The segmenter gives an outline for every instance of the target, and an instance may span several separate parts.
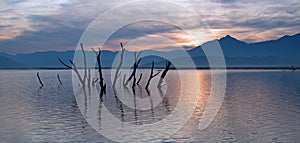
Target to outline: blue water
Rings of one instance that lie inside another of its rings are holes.
[[[175,134],[168,138],[163,140],[167,142],[298,142],[300,138],[300,71],[291,72],[259,70],[232,70],[227,72],[227,82],[226,93],[219,111],[216,117],[206,130],[200,132],[198,129],[198,122],[202,114],[209,96],[211,85],[209,84],[211,76],[209,70],[198,70],[201,87],[202,96],[199,99],[197,107],[193,115],[185,126]],[[106,142],[111,141],[101,135],[90,126],[84,118],[77,105],[74,95],[72,84],[72,72],[67,70],[0,70],[0,142]],[[116,102],[114,96],[106,95],[103,99],[105,106],[110,107],[114,115],[125,122],[129,122],[150,123],[158,121],[168,115],[176,105],[177,99],[170,96],[165,99],[162,104],[155,109],[148,112],[154,114],[145,114],[141,112],[136,113],[127,107],[122,111]],[[178,84],[176,77],[176,71],[169,71],[167,78],[172,84]],[[35,73],[39,71],[45,86],[40,88]],[[60,86],[56,76],[59,72],[63,85]],[[173,91],[167,91],[176,93],[178,89],[173,89]],[[105,71],[105,77],[108,77],[108,71]]]

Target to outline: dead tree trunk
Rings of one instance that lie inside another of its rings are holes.
[[[114,90],[115,88],[116,82],[118,77],[119,77],[121,73],[120,72],[121,67],[123,63],[124,51],[125,53],[125,48],[124,48],[122,43],[120,43],[121,47],[121,49],[120,62],[116,70],[116,72],[114,76],[113,85]]]
[[[57,78],[61,86],[63,84],[60,78],[59,74],[57,74]]]
[[[83,54],[84,64],[84,75],[83,80],[85,85],[85,82],[87,78],[87,68],[86,55],[83,47],[83,43],[80,43],[80,46]]]
[[[87,78],[87,68],[86,55],[84,50],[83,45],[84,44],[80,43],[80,46],[83,53],[84,63],[84,74],[83,79],[81,76],[78,70],[78,69],[75,64],[72,60],[69,60],[70,64],[71,62],[72,67],[67,65],[68,64],[65,64],[59,57],[58,59],[60,62],[61,63],[66,67],[73,70],[76,74],[78,76],[79,80],[81,83],[83,88],[85,88],[85,82]]]
[[[136,83],[136,71],[141,60],[141,58],[139,58],[141,53],[140,51],[138,54],[139,55],[136,55],[136,51],[134,55],[135,61],[133,66],[133,70],[132,73],[128,79],[125,83],[125,86],[127,86],[130,80],[131,82],[132,78],[133,80],[132,88],[134,88]]]
[[[98,52],[94,50],[93,51],[95,52],[97,60],[98,68],[99,77],[100,83],[99,81],[101,89],[100,96],[101,97],[104,95],[102,94],[106,94],[106,83],[105,85],[102,71],[101,60],[101,52],[100,47]]]
[[[171,65],[171,62],[167,61],[166,63],[166,67],[163,72],[157,85],[157,86],[159,89],[162,85],[162,83]]]
[[[154,63],[155,62],[152,62],[152,66],[150,75],[145,88],[147,91],[150,84],[151,79],[158,75],[160,72],[157,72],[157,73],[153,75]]]
[[[67,65],[68,64],[65,64],[59,57],[58,59],[60,62],[62,64],[66,67],[73,70],[76,74],[79,80],[82,85],[83,89],[85,87],[85,83],[80,74],[75,64],[75,62],[74,64],[72,60],[69,60],[70,64],[71,62],[72,67]]]
[[[41,80],[40,75],[39,77],[39,72],[37,72],[37,76],[40,84],[41,85],[40,87],[41,89],[44,85]]]

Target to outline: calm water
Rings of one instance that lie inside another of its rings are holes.
[[[137,110],[136,108],[140,106],[134,97],[133,101],[135,106],[132,108],[122,103],[119,99],[115,97],[112,89],[108,85],[108,93],[102,98],[103,102],[99,102],[99,96],[93,96],[93,93],[97,92],[97,85],[93,86],[85,92],[87,96],[79,96],[82,92],[79,88],[73,92],[71,71],[39,70],[40,74],[45,85],[43,88],[39,88],[35,70],[1,70],[0,76],[0,142],[109,142],[110,140],[102,136],[93,128],[89,125],[85,119],[98,122],[97,127],[101,127],[101,113],[99,109],[105,106],[115,117],[124,122],[136,125],[151,124],[159,121],[171,114],[178,101],[181,82],[177,71],[169,71],[166,80],[167,86],[160,90],[151,89],[150,93],[146,92],[143,87],[149,75],[144,75],[140,86],[137,86],[135,90],[136,97],[142,99],[146,99],[153,108],[146,110]],[[175,134],[162,141],[169,142],[298,142],[300,138],[300,72],[266,71],[251,71],[247,70],[235,71],[228,71],[226,93],[219,111],[216,117],[206,130],[202,131],[198,131],[198,125],[208,100],[211,86],[210,84],[211,76],[209,71],[203,71],[199,70],[200,94],[193,89],[187,89],[199,96],[197,107],[192,116],[182,129]],[[156,95],[165,95],[161,102],[157,103],[152,97]],[[133,93],[131,89],[118,90],[118,95],[126,93]],[[59,85],[56,76],[58,72],[64,85]],[[105,70],[105,77],[110,77],[109,72]],[[184,73],[189,75],[191,71],[186,71]],[[147,134],[146,131],[140,134]],[[75,95],[78,100],[76,103]],[[144,73],[148,73],[147,69]],[[192,80],[190,84],[194,84]]]

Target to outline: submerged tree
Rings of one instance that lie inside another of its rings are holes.
[[[138,55],[135,51],[134,56],[134,61],[133,70],[127,81],[126,81],[124,85],[127,86],[130,80],[131,81],[133,78],[132,88],[134,88],[136,84],[136,72],[139,64],[141,60],[140,56],[141,54],[141,52],[138,53]]]
[[[116,82],[118,78],[119,76],[120,78],[121,73],[120,72],[121,66],[122,68],[124,54],[125,50],[125,48],[124,48],[122,43],[120,43],[121,49],[120,61],[118,67],[117,66],[116,72],[114,76],[113,85],[114,91],[115,89]]]
[[[41,80],[40,75],[39,77],[39,72],[37,72],[37,76],[40,84],[41,85],[40,87],[41,89],[44,85]]]
[[[72,66],[70,66],[66,64],[59,58],[58,57],[59,62],[65,66],[66,67],[73,70],[76,74],[83,88],[85,87],[85,85],[87,77],[87,68],[86,55],[84,50],[83,45],[81,42],[80,45],[83,55],[84,61],[84,74],[83,79],[81,76],[77,67],[73,61],[71,60],[69,60],[69,61]]]
[[[77,67],[76,67],[75,63],[72,62],[74,61],[70,60],[69,61],[72,66],[70,66],[66,64],[59,58],[58,59],[60,62],[61,63],[66,67],[73,70],[76,74],[83,88],[85,87],[85,82],[81,76],[79,72]]]
[[[151,79],[158,75],[160,72],[157,72],[157,73],[153,75],[154,63],[155,62],[152,62],[152,66],[150,75],[145,88],[147,91],[150,84]]]
[[[96,51],[93,49],[92,49],[96,55],[98,67],[99,78],[100,88],[101,86],[100,97],[102,97],[104,93],[105,95],[106,93],[106,83],[105,85],[102,71],[101,60],[101,50],[100,47],[98,51]]]
[[[162,85],[162,83],[171,65],[171,62],[167,61],[166,64],[166,66],[163,72],[162,73],[162,74],[158,83],[157,86],[159,89]]]
[[[63,84],[60,78],[59,74],[57,74],[57,78],[61,86]]]
[[[85,82],[87,78],[87,66],[86,55],[83,47],[83,43],[80,43],[80,46],[82,51],[84,63],[84,75],[83,80],[85,85]]]

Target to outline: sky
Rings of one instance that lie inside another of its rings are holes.
[[[110,39],[106,41],[104,49],[115,51],[119,49],[119,43],[123,42],[128,45],[129,50],[157,49],[164,50],[171,50],[179,46],[189,49],[199,44],[194,42],[188,37],[186,32],[201,36],[200,44],[207,41],[230,35],[240,40],[250,43],[280,38],[285,35],[292,35],[300,33],[300,4],[299,0],[211,0],[173,0],[168,2],[184,7],[188,10],[175,9],[170,5],[158,5],[145,2],[129,0],[84,0],[86,1],[73,0],[0,0],[0,52],[5,52],[10,54],[27,53],[47,51],[59,51],[74,50],[84,33],[98,17],[110,11],[116,10],[110,18],[102,19],[99,26],[103,33],[119,24],[124,26],[111,35]],[[167,17],[172,21],[176,23],[180,23],[179,26],[164,22],[147,20],[148,14],[146,5],[155,8],[161,12],[161,9],[168,9],[162,13],[154,12],[150,14],[158,17],[162,16]],[[126,23],[127,20],[135,16],[140,17],[146,17],[145,21]],[[125,5],[129,3],[137,3],[141,4],[131,7]],[[198,17],[193,17],[188,11],[195,12]],[[101,34],[93,38],[102,40]]]

